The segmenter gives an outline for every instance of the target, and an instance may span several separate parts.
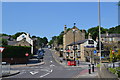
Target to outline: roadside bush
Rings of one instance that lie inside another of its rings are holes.
[[[113,74],[117,74],[119,78],[120,76],[120,67],[115,67],[117,68],[109,68],[109,71],[113,73]]]
[[[116,69],[114,68],[109,68],[109,71],[113,73],[114,75],[116,73]]]
[[[27,52],[30,56],[31,54],[31,47],[21,46],[4,46],[2,47],[6,47],[5,48],[2,53],[2,58],[22,58],[27,57],[25,55]]]

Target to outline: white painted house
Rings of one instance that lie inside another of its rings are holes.
[[[17,41],[20,41],[24,39],[30,44],[31,44],[32,48],[31,46],[31,52],[33,55],[33,41],[30,37],[30,34],[29,33],[23,34],[25,33],[21,34],[18,38],[17,36]],[[26,34],[27,34],[27,35],[26,36]]]

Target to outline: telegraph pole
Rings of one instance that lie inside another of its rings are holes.
[[[98,4],[98,18],[99,30],[99,41],[98,39],[99,43],[99,48],[100,60],[100,71],[101,69],[101,21],[100,8],[100,0],[97,1],[99,1]]]

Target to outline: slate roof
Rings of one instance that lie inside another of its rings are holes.
[[[3,39],[7,39],[7,40],[11,37],[7,36],[2,36]]]
[[[8,45],[14,45],[19,42],[17,41],[8,41]]]
[[[89,39],[84,39],[86,40],[82,40],[75,42],[75,44],[81,44],[87,41]],[[68,46],[70,46],[74,45],[74,42],[71,42],[73,43],[66,45]]]
[[[102,39],[103,38],[106,37],[110,38],[115,37],[120,37],[120,34],[108,34],[108,36],[105,35],[107,34],[101,34]]]

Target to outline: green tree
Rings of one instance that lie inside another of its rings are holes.
[[[8,41],[6,39],[0,38],[0,46],[7,45],[8,45]]]
[[[32,38],[38,38],[36,36],[32,36]]]
[[[88,28],[88,33],[91,33],[93,39],[96,40],[97,36],[98,38],[99,32],[99,26],[95,27],[93,27],[89,29]],[[102,27],[101,28],[101,34],[107,33],[105,32],[109,30]]]
[[[116,33],[120,34],[120,25],[113,27],[108,30],[108,33]]]
[[[43,43],[45,47],[48,42],[48,39],[45,37],[43,37]]]
[[[2,36],[10,36],[8,35],[3,33]]]

